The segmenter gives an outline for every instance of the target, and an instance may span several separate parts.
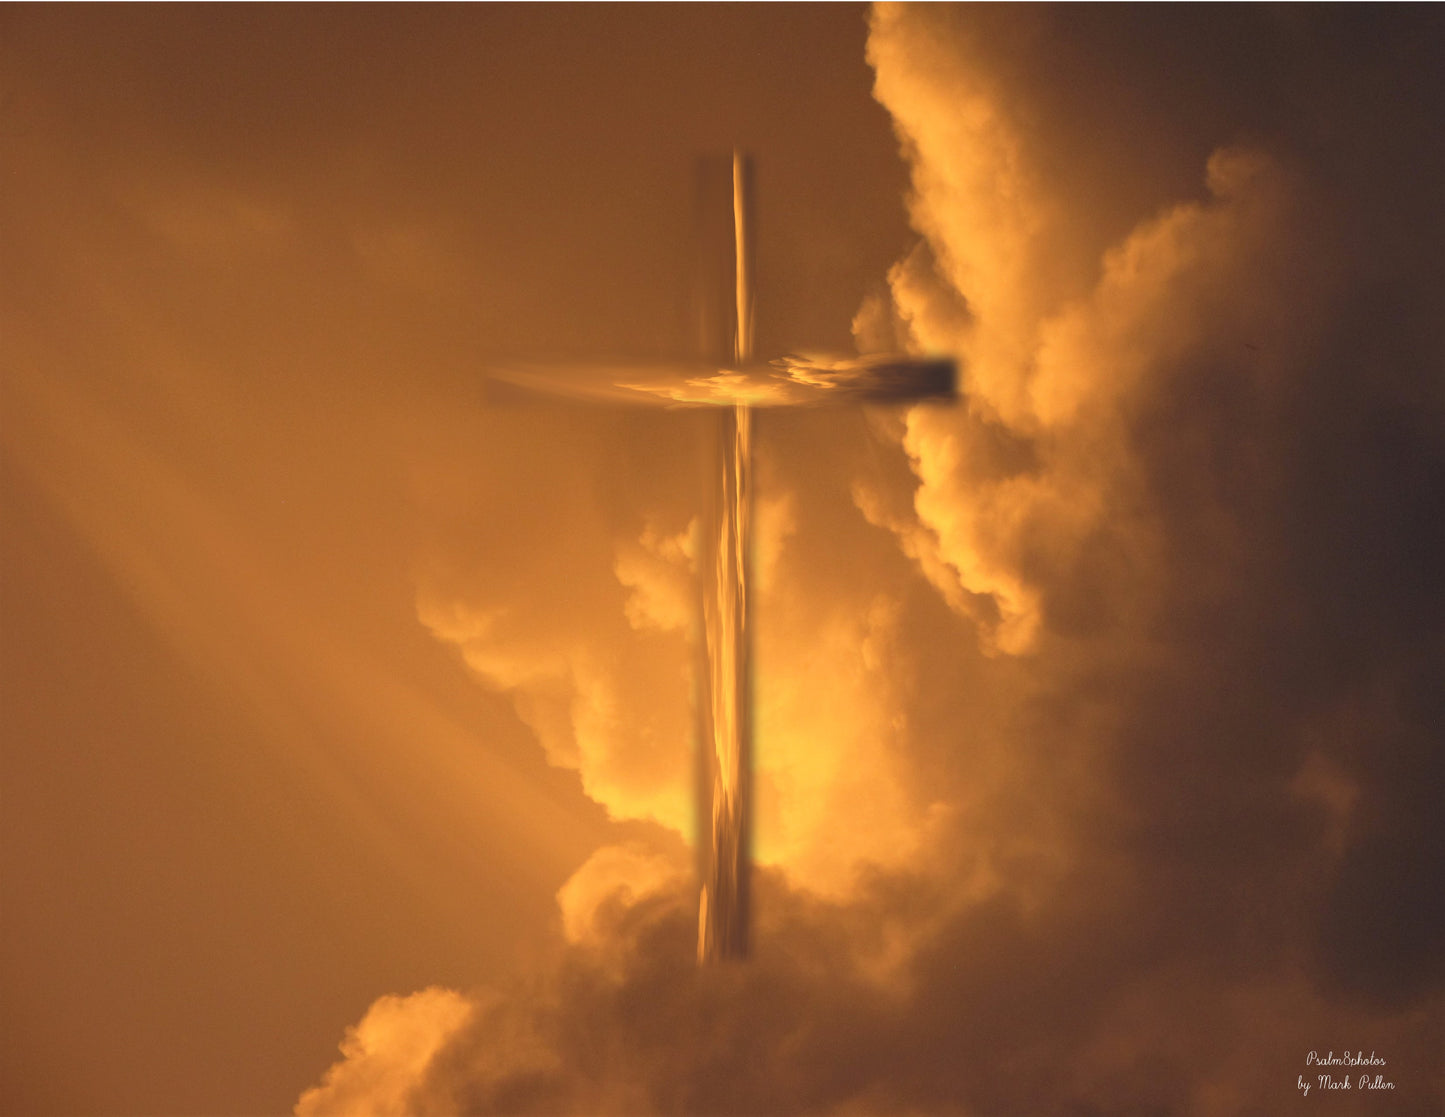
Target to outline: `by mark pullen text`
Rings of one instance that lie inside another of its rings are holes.
[[[1378,1073],[1373,1074],[1363,1073],[1353,1082],[1347,1072],[1337,1078],[1331,1073],[1316,1074],[1312,1083],[1302,1074],[1297,1076],[1297,1087],[1306,1097],[1313,1086],[1323,1091],[1362,1090],[1395,1090],[1395,1084]],[[1305,1060],[1307,1066],[1336,1067],[1378,1067],[1386,1065],[1386,1060],[1372,1052],[1367,1056],[1360,1050],[1352,1054],[1347,1051],[1338,1057],[1331,1050],[1321,1057],[1317,1051],[1311,1050]]]

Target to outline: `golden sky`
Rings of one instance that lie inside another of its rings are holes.
[[[1445,582],[1445,446],[1440,17],[1419,10],[492,6],[7,8],[0,16],[0,1013],[0,1110],[8,1114],[1032,1114],[1437,1113],[1442,1102]],[[905,349],[958,355],[957,405],[762,414],[756,420],[756,952],[747,964],[698,969],[691,855],[690,533],[706,483],[708,416],[566,405],[488,407],[482,374],[507,359],[651,361],[687,351],[692,164],[740,143],[757,160],[759,353]],[[1376,1051],[1395,1090],[1322,1097],[1308,1052]]]

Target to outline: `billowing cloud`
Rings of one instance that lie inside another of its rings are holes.
[[[438,1053],[474,1012],[474,1006],[458,992],[433,987],[405,997],[387,996],[374,1003],[360,1023],[351,1029],[340,1047],[346,1060],[336,1065],[319,1086],[303,1095],[296,1107],[297,1115],[343,1112],[402,1115],[409,1113],[414,1083],[425,1074]]]
[[[757,956],[744,966],[699,969],[693,960],[695,898],[666,856],[632,849],[598,854],[565,889],[554,961],[504,994],[487,993],[408,1082],[413,1112],[766,1113],[1232,1113],[1326,1103],[1341,1111],[1427,1113],[1440,1106],[1442,1006],[1442,788],[1445,470],[1438,294],[1439,222],[1409,154],[1429,145],[1439,84],[1379,67],[1439,24],[1324,14],[1179,18],[1143,13],[887,7],[874,11],[869,56],[913,173],[912,220],[924,240],[855,322],[864,349],[890,337],[962,356],[962,402],[865,420],[779,419],[761,432],[763,482],[788,498],[758,619],[760,843]],[[520,516],[515,554],[478,554],[476,576],[423,584],[422,615],[495,686],[507,688],[547,749],[620,817],[650,817],[685,834],[685,701],[656,697],[685,690],[685,646],[675,588],[687,556],[682,508],[643,485],[627,514],[575,487],[546,515]],[[1393,1092],[1303,1099],[1309,1051],[1378,1051]],[[341,1082],[373,1056],[351,1050],[327,1080]],[[348,1112],[323,1086],[309,1112]]]
[[[652,485],[652,507],[608,496],[679,451],[688,423],[669,416],[636,416],[629,420],[581,409],[551,417],[526,408],[491,416],[481,443],[467,432],[416,472],[415,486],[431,540],[419,573],[417,615],[439,638],[458,647],[466,661],[489,685],[511,695],[520,718],[535,732],[552,763],[579,770],[584,790],[618,818],[650,820],[689,833],[689,652],[690,519],[688,470],[671,485]],[[641,431],[658,438],[652,450],[628,445]]]

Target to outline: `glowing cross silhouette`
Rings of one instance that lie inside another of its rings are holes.
[[[698,956],[703,961],[745,957],[748,951],[751,725],[749,546],[750,542],[752,409],[759,407],[811,407],[952,397],[954,393],[955,365],[948,359],[916,360],[891,354],[833,360],[787,356],[766,363],[754,360],[753,211],[751,162],[741,152],[733,152],[729,191],[717,175],[704,174],[699,182],[700,239],[719,250],[704,256],[703,279],[713,281],[700,302],[699,331],[704,360],[649,368],[634,366],[590,367],[522,366],[491,370],[492,380],[530,392],[574,398],[673,407],[718,408],[719,463],[699,558],[704,665],[700,667],[698,717],[700,744],[698,835],[700,872]],[[727,193],[731,194],[730,230],[720,238],[716,234]],[[710,267],[726,257],[726,268]]]

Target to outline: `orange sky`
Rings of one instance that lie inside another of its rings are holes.
[[[115,8],[10,7],[0,17],[0,679],[0,1110],[6,1113],[1040,1113],[1435,1112],[1442,1078],[1441,705],[1445,402],[1440,393],[1437,18],[1415,13],[802,7]],[[703,491],[705,418],[572,407],[488,408],[480,382],[488,362],[520,356],[655,358],[687,351],[692,160],[738,143],[757,159],[759,353],[903,346],[959,354],[965,399],[955,408],[764,415],[757,420],[757,957],[742,968],[693,965],[687,536]],[[1387,1099],[1300,1097],[1308,1050],[1378,1049],[1398,1087]]]

